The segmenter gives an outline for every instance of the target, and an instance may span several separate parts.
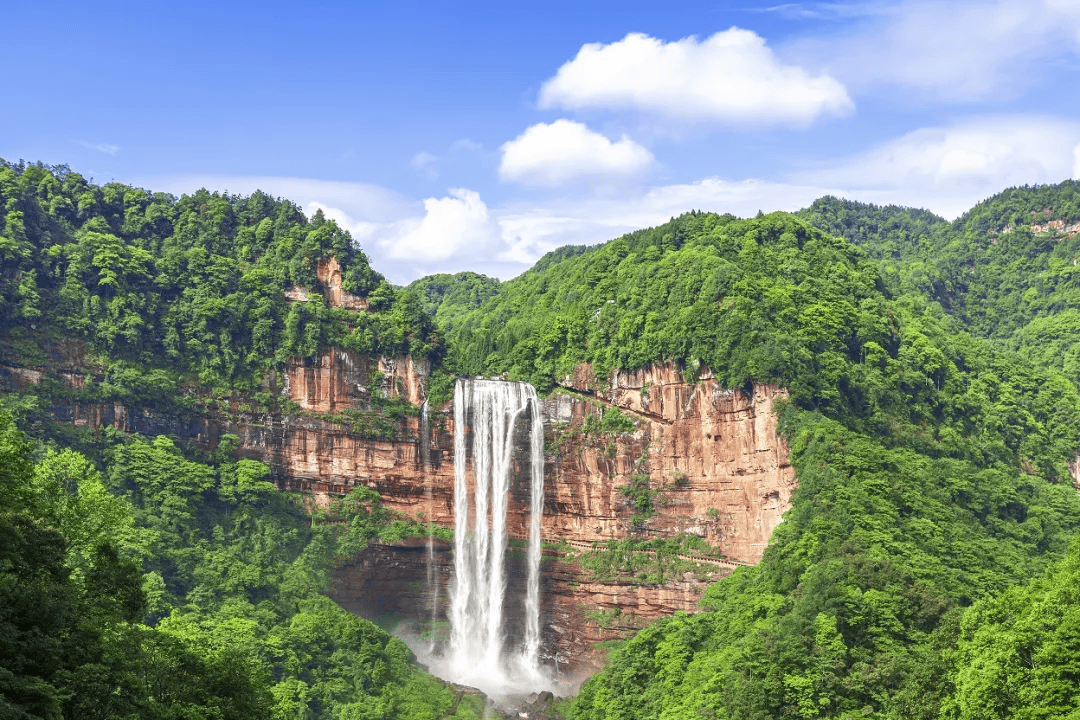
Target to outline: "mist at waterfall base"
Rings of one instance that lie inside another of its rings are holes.
[[[543,509],[544,441],[539,401],[533,387],[525,383],[478,379],[457,381],[454,396],[455,448],[454,531],[454,577],[449,590],[449,637],[447,643],[406,637],[418,659],[434,674],[446,680],[479,689],[498,704],[511,703],[525,695],[544,690],[566,695],[577,683],[561,676],[552,658],[541,658],[540,609],[541,514]],[[514,452],[515,429],[528,422],[530,506],[525,597],[507,597],[507,536],[506,521]],[[526,627],[521,637],[508,637],[504,603],[522,602]]]

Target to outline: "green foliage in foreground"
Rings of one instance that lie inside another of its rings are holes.
[[[313,527],[308,517],[266,480],[267,468],[256,461],[233,461],[227,444],[212,465],[189,460],[168,438],[115,440],[104,473],[71,450],[35,449],[5,417],[0,417],[0,718],[159,718],[163,719],[442,718],[452,707],[456,693],[415,665],[406,646],[367,621],[351,615],[323,596],[334,557],[351,557],[387,524],[389,517],[371,491],[360,490],[335,508],[347,524]],[[462,703],[457,717],[473,716]]]

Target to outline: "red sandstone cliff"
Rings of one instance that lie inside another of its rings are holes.
[[[584,540],[605,540],[624,536],[629,532],[627,500],[620,489],[630,483],[633,475],[648,475],[650,487],[655,491],[656,514],[645,522],[646,533],[692,533],[705,538],[731,558],[756,564],[789,503],[796,481],[785,444],[777,434],[774,401],[788,394],[775,386],[754,384],[752,393],[723,389],[707,370],[696,383],[688,383],[671,363],[613,374],[600,386],[585,366],[563,384],[581,396],[555,395],[547,402],[551,423],[579,424],[585,414],[602,412],[604,406],[619,407],[638,422],[636,432],[592,441],[578,437],[561,446],[548,471],[551,501],[559,510],[544,520],[546,531],[556,536]]]
[[[585,370],[565,384],[581,395],[555,394],[543,402],[548,442],[543,530],[545,539],[583,541],[616,539],[629,536],[634,512],[622,490],[635,475],[648,474],[657,512],[640,528],[649,534],[696,533],[734,559],[755,564],[785,511],[796,483],[783,441],[777,435],[773,403],[787,394],[774,386],[755,385],[751,394],[723,389],[708,372],[695,383],[686,382],[670,363],[612,376],[601,391]],[[453,524],[453,417],[433,412],[428,437],[420,438],[420,418],[406,418],[393,439],[368,439],[316,415],[362,405],[371,361],[342,350],[330,350],[308,362],[289,365],[283,384],[290,398],[314,416],[282,419],[280,429],[269,432],[229,423],[224,430],[241,436],[243,454],[268,461],[284,486],[311,491],[322,499],[361,483],[382,493],[387,507],[449,526]],[[414,365],[408,358],[380,359],[378,369],[385,374],[384,391],[420,404],[425,367]],[[621,407],[639,423],[635,432],[601,437],[564,437],[589,414],[602,413],[604,405]],[[523,537],[527,531],[527,489],[520,478],[512,485],[509,532]],[[429,463],[424,467],[421,443],[427,443]]]
[[[569,392],[544,399],[547,448],[543,533],[546,539],[580,541],[618,539],[638,530],[648,535],[685,532],[699,535],[737,561],[756,563],[789,502],[796,481],[783,442],[777,435],[773,403],[787,393],[773,386],[755,385],[750,394],[721,388],[707,371],[694,383],[686,383],[675,366],[666,364],[614,375],[599,384],[586,366],[563,383]],[[268,463],[281,487],[312,492],[319,503],[361,484],[378,491],[389,508],[449,526],[453,524],[453,417],[444,412],[432,412],[426,437],[421,438],[421,419],[416,415],[378,428],[358,427],[342,410],[371,411],[372,373],[378,371],[378,390],[387,397],[404,399],[415,406],[422,404],[427,365],[405,356],[373,358],[333,347],[311,358],[294,359],[281,374],[271,372],[264,389],[295,404],[299,410],[284,414],[259,411],[238,400],[200,417],[178,420],[145,408],[131,408],[116,404],[56,403],[54,415],[77,425],[113,425],[127,432],[173,434],[211,448],[223,432],[238,435],[242,455]],[[589,414],[601,414],[605,406],[618,406],[638,422],[633,433],[590,437],[574,432]],[[631,527],[634,511],[622,490],[636,476],[647,475],[656,511],[641,527]],[[508,531],[522,537],[527,531],[528,489],[520,472],[512,487]],[[79,354],[69,347],[51,373],[72,387],[83,381]],[[14,386],[40,382],[48,368],[0,368]]]
[[[674,365],[657,365],[630,373],[617,373],[599,383],[586,366],[542,403],[547,447],[543,531],[544,539],[579,543],[628,537],[634,531],[646,538],[683,532],[698,534],[734,560],[756,563],[788,504],[796,481],[783,443],[776,433],[775,401],[787,394],[775,387],[758,385],[749,393],[722,389],[707,371],[695,383],[685,382]],[[374,428],[353,425],[353,415],[372,411],[372,390],[420,406],[428,367],[405,356],[371,358],[333,347],[311,358],[298,358],[265,379],[263,390],[296,405],[288,413],[259,411],[239,398],[187,420],[163,415],[153,409],[112,404],[54,403],[54,417],[91,428],[110,424],[126,432],[174,435],[212,449],[223,432],[238,435],[241,455],[268,463],[280,487],[307,491],[321,504],[359,484],[378,490],[389,508],[449,526],[453,525],[454,419],[444,411],[432,413],[424,435],[420,416],[413,416]],[[545,648],[578,670],[600,667],[600,641],[622,636],[651,620],[680,610],[693,611],[705,582],[687,577],[655,585],[595,581],[575,563],[550,557],[544,568]],[[409,560],[374,550],[336,573],[335,599],[353,609],[392,598],[394,614],[429,616],[430,600],[421,597],[422,563],[415,551]],[[92,372],[76,345],[53,348],[53,365],[40,368],[0,368],[0,376],[16,387],[39,383],[47,375],[75,388]],[[520,537],[526,535],[529,491],[525,453],[520,453],[512,486],[507,530]],[[637,422],[633,432],[606,435],[582,433],[585,418],[616,406]],[[636,477],[647,477],[656,513],[635,524],[635,509],[622,490]],[[443,600],[448,581],[442,568]]]

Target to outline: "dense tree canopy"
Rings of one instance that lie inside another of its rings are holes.
[[[111,393],[159,400],[182,397],[181,385],[192,382],[223,389],[255,388],[268,368],[334,343],[364,352],[438,355],[440,344],[431,321],[416,298],[404,297],[369,266],[366,256],[341,228],[318,212],[309,220],[295,204],[258,192],[246,197],[202,190],[180,198],[113,183],[97,186],[68,168],[0,162],[0,326],[21,360],[31,361],[40,338],[75,338],[86,341],[105,364],[105,384]],[[320,292],[317,263],[334,257],[342,267],[342,289],[368,299],[369,313],[330,307]],[[306,291],[307,301],[288,302],[285,292],[295,287]]]
[[[965,609],[1041,574],[1080,528],[1080,503],[1067,466],[1080,446],[1080,397],[1070,380],[999,345],[966,333],[964,308],[951,294],[961,286],[935,248],[952,243],[958,228],[924,211],[866,206],[824,198],[798,218],[780,213],[748,220],[694,213],[594,248],[571,248],[552,254],[475,309],[459,308],[441,321],[451,345],[450,358],[463,372],[503,372],[550,388],[581,362],[591,362],[601,379],[612,369],[668,360],[681,364],[691,381],[705,365],[730,387],[753,381],[778,383],[791,389],[791,404],[781,413],[800,487],[761,564],[713,585],[703,603],[711,612],[661,620],[616,652],[608,669],[588,682],[571,710],[574,718],[936,717],[961,703],[965,655],[956,650]],[[851,234],[857,245],[832,233]]]
[[[120,398],[182,408],[194,392],[251,391],[284,360],[336,343],[362,352],[411,353],[434,361],[429,397],[445,397],[455,373],[505,374],[549,390],[584,362],[602,379],[609,371],[671,360],[691,383],[707,369],[730,388],[770,381],[791,391],[779,413],[800,486],[761,563],[712,585],[702,601],[705,612],[662,619],[618,650],[567,711],[575,718],[1076,718],[1080,676],[1076,668],[1080,502],[1074,477],[1080,437],[1080,293],[1074,285],[1080,248],[1078,183],[1008,189],[950,223],[926,211],[824,198],[796,214],[775,213],[751,219],[695,212],[600,245],[559,248],[507,283],[471,273],[426,277],[402,291],[389,286],[337,224],[259,192],[247,197],[203,191],[180,198],[117,184],[96,185],[64,167],[0,163],[0,349],[7,361],[40,366],[44,343],[76,340],[88,348],[103,377],[78,391],[96,399]],[[31,440],[0,416],[0,717],[297,718],[442,717],[454,707],[454,692],[413,666],[405,646],[326,599],[327,568],[394,524],[372,493],[359,490],[337,509],[346,523],[320,526],[294,498],[272,489],[264,465],[234,458],[229,439],[211,456],[169,440],[100,433],[87,457],[60,443]],[[343,289],[367,300],[365,312],[329,307],[316,268],[331,256],[341,264]]]
[[[313,525],[303,506],[265,481],[269,470],[259,462],[232,459],[228,441],[209,463],[187,458],[171,439],[113,438],[104,473],[74,451],[34,446],[0,414],[0,456],[5,460],[0,499],[0,718],[236,718],[408,718],[444,718],[454,704],[455,692],[417,667],[404,643],[325,598],[329,569],[337,557],[350,557],[391,522],[372,491],[358,490],[335,509],[345,524]],[[473,717],[464,704],[456,717]]]
[[[1076,263],[1080,253],[1080,182],[1072,180],[1055,185],[1011,188],[978,204],[951,224],[920,210],[893,207],[884,208],[825,197],[798,214],[817,226],[852,240],[881,260],[881,268],[891,287],[907,292],[930,295],[961,320],[965,329],[975,335],[995,339],[1041,365],[1055,368],[1075,383],[1080,383],[1080,288]]]

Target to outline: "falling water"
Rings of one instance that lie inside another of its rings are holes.
[[[527,579],[525,659],[530,666],[537,667],[539,663],[540,632],[539,619],[539,582],[541,555],[541,527],[540,522],[543,509],[544,485],[544,441],[543,428],[539,413],[539,405],[534,389],[527,385],[532,411],[530,441],[530,467],[531,471],[530,496],[530,523],[528,553],[528,575]]]
[[[454,399],[455,439],[455,480],[454,503],[455,525],[455,577],[449,614],[451,628],[449,658],[458,680],[498,693],[543,681],[539,665],[540,628],[539,621],[540,518],[543,498],[543,430],[536,392],[529,384],[482,380],[457,381]],[[530,423],[530,520],[524,642],[508,657],[504,656],[505,633],[503,611],[506,590],[505,557],[507,542],[506,521],[515,428],[519,421]],[[472,483],[467,472],[467,457],[472,459]],[[466,424],[471,430],[469,443],[466,437]]]
[[[419,446],[421,467],[424,478],[429,532],[427,540],[426,575],[427,587],[431,597],[431,615],[429,652],[435,650],[437,634],[435,630],[438,614],[439,590],[437,571],[434,552],[434,544],[431,530],[434,526],[434,501],[429,473],[430,459],[430,431],[428,409],[428,402],[425,398],[421,408]]]

